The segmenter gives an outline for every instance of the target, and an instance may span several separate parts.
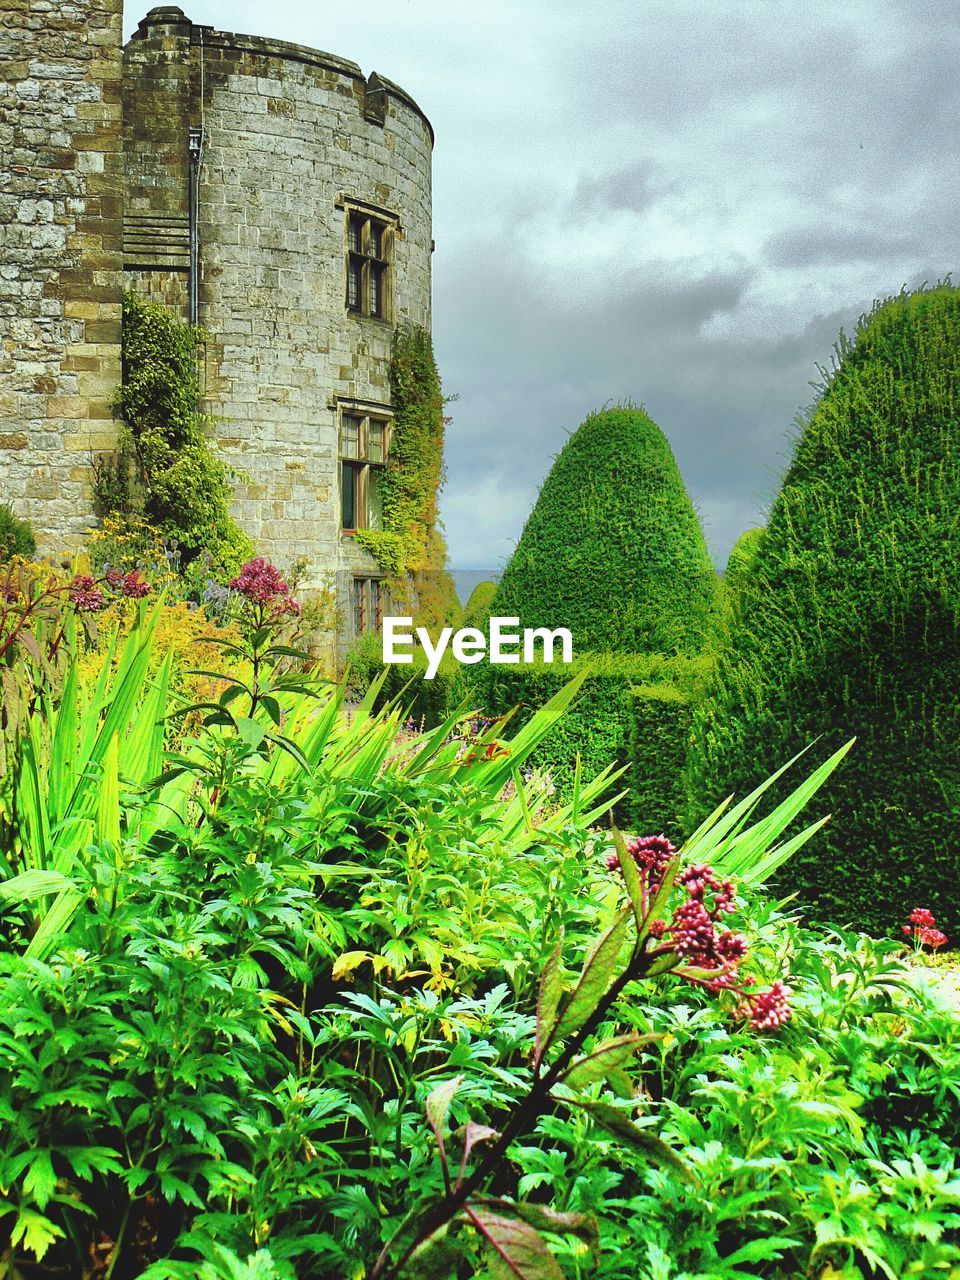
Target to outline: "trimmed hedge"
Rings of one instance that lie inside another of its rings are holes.
[[[942,286],[889,300],[861,319],[853,343],[841,338],[836,359],[805,422],[794,456],[748,574],[739,579],[737,609],[710,698],[698,713],[690,771],[691,793],[707,803],[720,793],[744,792],[817,738],[804,769],[856,734],[857,746],[823,790],[834,821],[789,862],[781,887],[798,890],[820,917],[881,930],[899,924],[915,905],[930,908],[953,937],[960,928],[960,617],[960,520],[960,292]]]
[[[462,619],[462,626],[485,629],[491,613],[491,604],[497,591],[497,584],[493,581],[485,581],[477,584],[463,608]]]
[[[591,415],[569,439],[551,469],[491,603],[490,614],[519,617],[521,627],[569,627],[576,652],[662,653],[695,652],[702,647],[716,601],[717,582],[698,519],[687,495],[666,437],[641,408],[616,408]]]
[[[660,655],[588,655],[571,666],[528,664],[477,668],[477,700],[488,715],[499,715],[518,706],[517,720],[521,724],[585,664],[592,669],[573,706],[535,751],[530,763],[548,774],[560,794],[570,794],[579,753],[583,777],[593,776],[613,762],[629,766],[615,788],[629,791],[617,808],[616,819],[628,829],[648,833],[665,833],[676,841],[683,836],[685,802],[684,773],[693,703],[704,687],[709,663],[704,659],[665,658]]]

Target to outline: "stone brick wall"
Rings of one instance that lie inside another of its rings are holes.
[[[340,533],[338,477],[338,401],[389,408],[389,346],[396,321],[430,325],[432,131],[416,104],[401,89],[375,75],[365,79],[357,65],[317,50],[195,26],[170,6],[149,13],[125,51],[125,261],[131,286],[184,308],[189,129],[203,127],[204,145],[199,187],[200,323],[210,334],[204,373],[207,411],[218,419],[217,431],[224,456],[247,478],[236,487],[235,513],[262,553],[283,565],[306,556],[313,582],[333,571],[343,578],[377,569],[374,561]],[[392,252],[392,303],[388,321],[348,313],[345,298],[347,205],[352,199],[387,211],[399,221]]]
[[[113,445],[112,403],[120,373],[121,222],[121,0],[0,0],[0,498],[33,523],[43,548],[62,551],[79,542],[91,521],[92,455]]]

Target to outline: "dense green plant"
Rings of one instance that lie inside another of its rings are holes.
[[[429,333],[421,327],[405,325],[395,329],[390,366],[391,400],[394,408],[388,464],[378,476],[381,511],[380,529],[357,531],[356,541],[374,556],[390,579],[396,605],[411,610],[422,623],[445,623],[459,612],[453,582],[446,570],[446,548],[437,523],[438,494],[443,481],[443,450],[445,430],[444,399]]]
[[[30,558],[36,553],[36,539],[31,526],[28,521],[18,518],[8,504],[0,504],[0,564],[10,560],[15,556]]]
[[[400,696],[411,719],[416,723],[431,727],[440,724],[453,712],[471,702],[470,687],[463,668],[449,653],[445,653],[432,680],[424,679],[427,663],[423,649],[413,649],[413,664],[386,664],[383,660],[381,636],[370,634],[359,638],[351,648],[347,658],[347,679],[351,689],[360,694],[376,682],[378,687],[376,707],[384,706]]]
[[[695,652],[701,646],[716,597],[716,579],[696,513],[688,499],[667,439],[642,409],[623,407],[592,414],[569,439],[551,469],[490,605],[492,615],[520,617],[522,627],[568,627],[573,635],[575,652]]]
[[[214,572],[223,578],[237,572],[252,547],[229,513],[230,487],[226,466],[213,453],[207,435],[209,421],[202,412],[197,361],[203,334],[177,320],[166,307],[126,294],[123,305],[123,378],[116,407],[124,425],[117,454],[101,461],[96,489],[100,515],[143,517],[167,539],[178,543],[184,568],[204,551],[209,554]]]
[[[749,573],[739,581],[737,612],[712,696],[697,718],[691,792],[702,797],[716,787],[743,789],[800,746],[821,735],[820,751],[855,733],[859,743],[848,767],[831,779],[827,798],[836,820],[791,868],[791,882],[825,919],[883,928],[900,921],[904,900],[932,909],[951,933],[960,917],[957,847],[960,842],[960,704],[956,678],[960,605],[955,569],[960,556],[957,510],[960,486],[960,295],[954,287],[943,286],[891,299],[860,320],[854,340],[840,339],[836,359],[808,416]]]
[[[473,590],[463,610],[462,626],[485,629],[491,611],[490,607],[496,592],[497,583],[493,581],[485,581],[478,584]]]
[[[574,706],[532,756],[532,764],[548,775],[559,792],[566,795],[573,784],[578,762],[588,776],[611,760],[627,768],[617,787],[625,793],[617,807],[618,820],[630,830],[662,831],[679,840],[686,827],[685,761],[689,740],[692,703],[700,696],[710,668],[708,658],[618,655],[594,656],[578,659],[572,669],[589,673]],[[520,721],[568,680],[571,668],[541,663],[478,667],[472,683],[475,699],[490,715],[500,715],[517,706]]]

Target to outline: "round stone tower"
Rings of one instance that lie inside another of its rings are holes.
[[[332,571],[352,580],[376,579],[377,565],[352,537],[353,530],[377,526],[376,472],[388,456],[391,414],[389,368],[392,335],[397,324],[431,325],[431,126],[415,102],[396,85],[341,58],[298,45],[223,32],[192,23],[176,6],[161,6],[146,15],[124,51],[124,268],[129,289],[163,301],[207,330],[204,376],[205,409],[215,417],[221,455],[239,471],[234,512],[261,552],[282,565],[306,556],[313,581]],[[376,610],[376,593],[365,602],[369,614]]]

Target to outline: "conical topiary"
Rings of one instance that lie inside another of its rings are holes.
[[[567,441],[548,476],[490,605],[492,615],[519,616],[521,627],[568,627],[573,634],[575,652],[687,652],[699,648],[716,593],[716,580],[696,513],[686,493],[671,450],[662,432],[641,408],[616,408],[591,415]]]
[[[795,454],[750,568],[737,582],[738,606],[712,694],[699,713],[690,772],[693,793],[706,807],[720,794],[745,792],[819,735],[813,751],[819,758],[854,734],[859,742],[825,789],[834,820],[784,869],[783,887],[797,888],[823,918],[880,929],[902,922],[912,906],[929,907],[954,936],[960,929],[960,609],[960,293],[944,286],[891,299],[861,320],[853,343],[840,341],[837,358],[804,425]]]

